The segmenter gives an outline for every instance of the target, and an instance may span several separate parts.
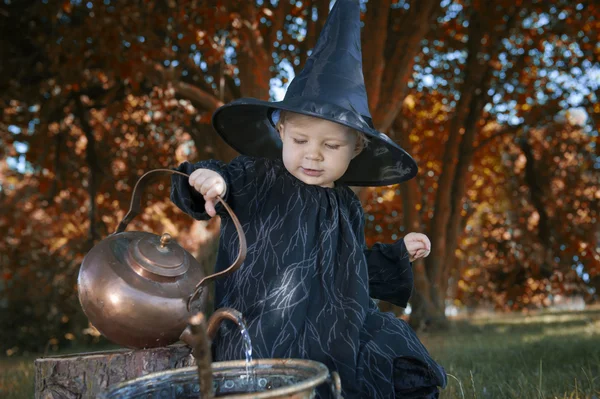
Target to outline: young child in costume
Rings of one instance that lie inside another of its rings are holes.
[[[254,99],[239,99],[218,109],[213,116],[213,125],[226,142],[242,154],[228,164],[213,159],[194,164],[184,163],[177,169],[190,175],[189,179],[174,174],[171,198],[176,205],[196,219],[205,220],[216,214],[221,215],[221,233],[216,272],[226,269],[237,256],[238,246],[236,229],[228,214],[215,200],[218,194],[230,205],[242,224],[248,243],[247,257],[238,271],[216,283],[216,307],[233,307],[242,312],[247,322],[255,358],[302,358],[318,361],[340,374],[344,398],[437,398],[439,386],[446,386],[444,369],[435,363],[408,324],[389,313],[380,313],[372,297],[406,307],[413,284],[411,261],[426,256],[430,250],[429,240],[423,234],[411,233],[392,245],[378,244],[367,250],[364,234],[364,213],[359,200],[348,186],[378,186],[400,183],[415,176],[417,168],[413,159],[385,135],[374,129],[369,113],[363,77],[360,44],[360,12],[358,0],[337,0],[329,16],[313,52],[301,73],[292,81],[283,102],[267,102]],[[215,343],[215,361],[240,359],[244,353],[242,337],[237,328],[223,324]]]

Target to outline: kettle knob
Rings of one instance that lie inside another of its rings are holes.
[[[163,233],[160,239],[160,246],[161,248],[165,248],[172,240],[172,236],[168,233]]]

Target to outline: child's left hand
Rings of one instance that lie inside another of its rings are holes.
[[[431,244],[429,239],[426,235],[419,233],[408,233],[404,238],[404,242],[407,250],[409,254],[409,259],[411,263],[418,259],[427,257],[431,250]]]

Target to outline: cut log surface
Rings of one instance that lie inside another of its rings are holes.
[[[131,350],[127,349],[99,352],[82,353],[51,357],[44,357],[35,360],[35,399],[72,399],[95,398],[98,393],[104,391],[107,387],[151,373],[196,365],[189,346],[177,344],[166,347],[141,350]]]

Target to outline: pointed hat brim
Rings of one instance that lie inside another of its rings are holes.
[[[354,186],[382,186],[396,184],[406,181],[416,176],[418,170],[416,162],[408,153],[384,134],[374,129],[360,114],[331,103],[326,103],[319,99],[314,100],[304,97],[296,97],[277,102],[269,102],[251,98],[241,98],[221,107],[214,113],[212,121],[215,129],[228,145],[240,153],[246,155],[276,159],[282,156],[282,141],[271,117],[274,110],[283,110],[324,119],[347,126],[365,134],[370,140],[368,146],[356,157],[351,161],[347,170],[339,181]]]

